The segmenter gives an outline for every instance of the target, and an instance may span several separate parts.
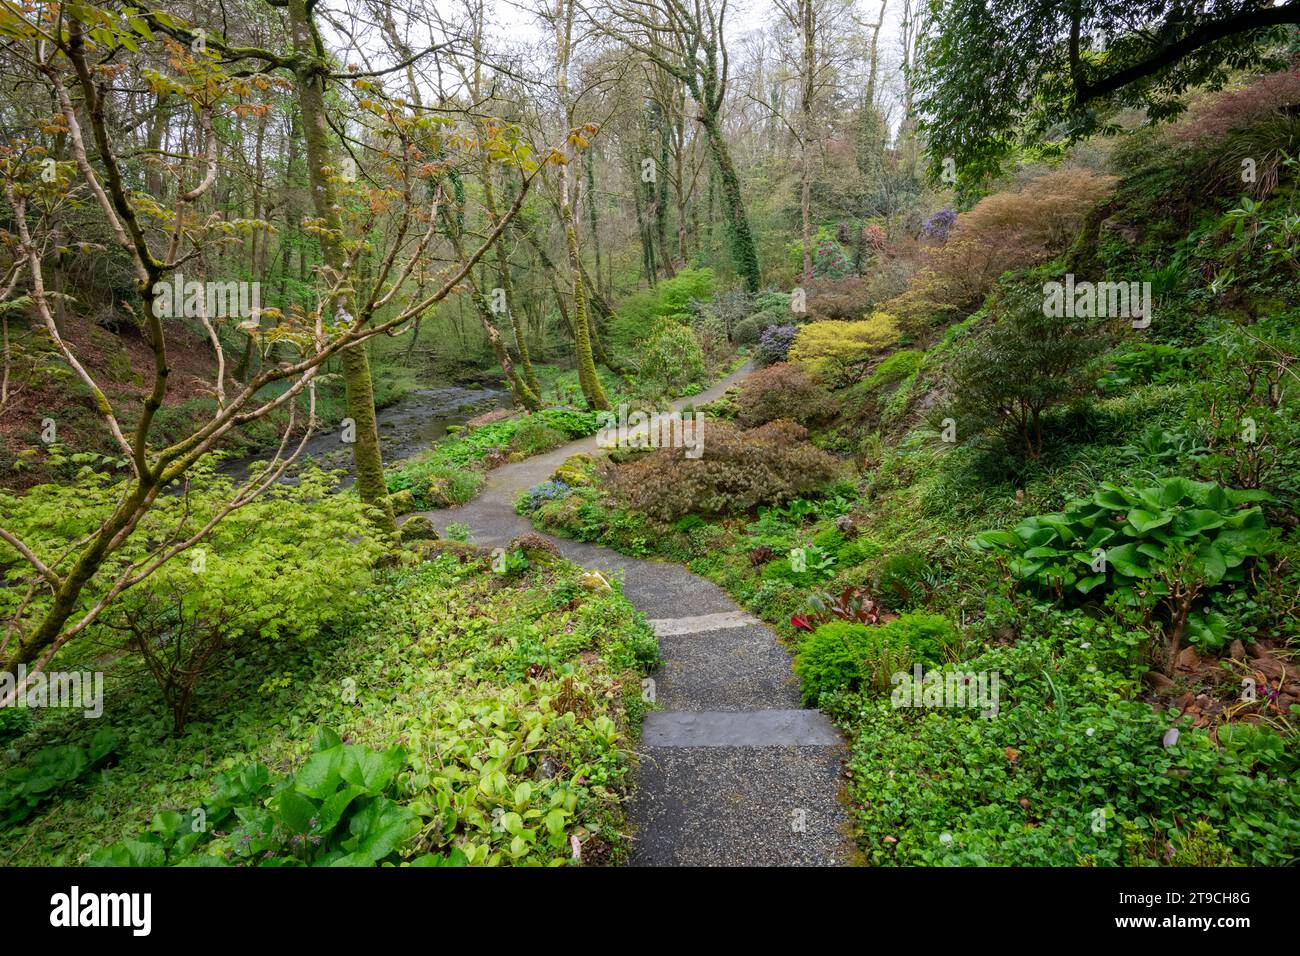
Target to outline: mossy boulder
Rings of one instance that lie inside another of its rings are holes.
[[[399,531],[399,537],[404,542],[413,541],[436,540],[440,537],[429,520],[425,515],[413,515],[401,524]]]
[[[468,542],[455,541],[446,539],[439,539],[432,541],[419,542],[418,546],[425,556],[426,560],[433,560],[444,554],[450,554],[459,558],[462,564],[480,562],[490,562],[493,553],[488,549]]]
[[[554,543],[537,534],[525,534],[515,538],[511,542],[508,550],[520,549],[525,557],[532,565],[545,565],[552,564],[561,559],[560,551]]]
[[[608,454],[609,460],[618,466],[647,457],[654,453],[655,449],[651,448],[627,447],[619,447],[610,450]]]
[[[571,487],[589,486],[595,483],[595,475],[596,461],[591,455],[584,453],[578,453],[568,457],[551,476],[551,480],[563,482]]]
[[[389,501],[395,515],[402,515],[416,510],[417,502],[414,493],[409,489],[404,489],[389,495]]]
[[[579,494],[571,494],[558,500],[544,502],[533,515],[545,530],[567,537],[576,537],[588,519],[584,517],[584,507],[590,503],[587,497]]]
[[[422,496],[430,508],[438,508],[449,507],[455,503],[452,493],[451,481],[447,477],[440,475],[431,475],[424,488]]]

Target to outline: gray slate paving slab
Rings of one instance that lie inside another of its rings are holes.
[[[751,710],[723,712],[654,712],[647,715],[642,728],[642,747],[647,748],[690,747],[838,747],[842,741],[833,724],[817,710]]]

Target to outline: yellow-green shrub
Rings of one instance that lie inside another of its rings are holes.
[[[789,359],[833,387],[843,386],[861,378],[872,358],[882,349],[894,343],[898,336],[897,324],[893,316],[883,312],[877,312],[868,318],[858,321],[818,321],[802,326],[789,353]]]

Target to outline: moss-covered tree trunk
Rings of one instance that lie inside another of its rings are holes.
[[[721,192],[727,238],[735,268],[744,281],[746,290],[752,293],[759,291],[761,284],[761,276],[755,242],[744,206],[738,177],[716,117],[705,113],[701,118],[717,173]]]
[[[534,399],[538,399],[541,391],[531,361],[525,329],[518,318],[508,248],[503,236],[496,244],[499,277],[506,311],[512,326],[522,380]],[[492,180],[492,172],[486,154],[482,158],[482,175],[485,206],[494,223],[499,217]]]
[[[334,186],[329,172],[333,164],[326,117],[324,76],[328,70],[322,44],[316,32],[307,0],[288,0],[287,7],[295,52],[301,57],[296,72],[297,98],[303,121],[309,183],[315,211],[323,226],[320,243],[325,263],[340,274],[346,266],[340,240],[343,233]],[[345,386],[346,410],[355,423],[354,462],[358,489],[363,501],[380,510],[380,526],[395,533],[396,525],[386,486],[374,404],[373,386],[368,355],[364,343],[343,350],[341,357]],[[346,308],[345,302],[341,300],[329,303],[331,312]]]
[[[531,411],[539,410],[542,406],[541,398],[520,375],[492,319],[492,310],[481,290],[479,283],[470,276],[469,282],[472,303],[493,354],[504,373],[511,391],[520,405]],[[457,257],[463,261],[465,256],[461,223],[463,217],[458,210],[454,215],[444,205],[441,210],[442,219],[448,238]]]
[[[577,237],[577,233],[571,206],[566,202],[563,206],[565,236],[573,282],[573,295],[572,322],[574,330],[575,350],[580,386],[589,407],[596,410],[607,410],[609,405],[595,367],[585,284],[583,280]]]
[[[570,148],[578,137],[570,132],[563,160],[559,165],[559,201],[560,217],[565,234],[573,291],[572,321],[575,341],[575,355],[580,386],[590,409],[607,410],[609,405],[595,367],[576,225],[571,183],[573,154]],[[557,0],[554,23],[556,38],[556,82],[560,115],[566,129],[571,130],[574,124],[568,93],[568,75],[572,46],[572,33],[574,14],[574,0]]]

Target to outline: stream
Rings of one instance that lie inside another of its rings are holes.
[[[447,386],[413,391],[376,413],[383,458],[386,465],[403,460],[421,452],[446,435],[450,426],[459,425],[484,412],[511,404],[512,398],[508,390],[478,387]],[[349,486],[354,481],[352,447],[342,441],[340,427],[316,432],[308,441],[301,459],[311,458],[325,470],[342,469],[348,473],[341,486]],[[236,477],[243,477],[252,463],[267,459],[271,452],[263,451],[226,462],[221,470]]]

